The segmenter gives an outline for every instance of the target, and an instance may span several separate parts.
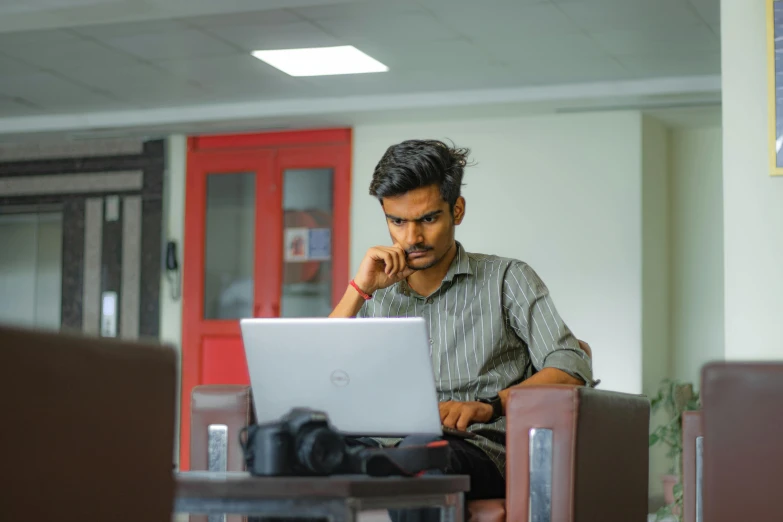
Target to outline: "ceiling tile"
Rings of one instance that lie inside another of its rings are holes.
[[[110,97],[74,84],[66,80],[45,72],[40,73],[0,77],[0,93],[10,97],[20,97],[44,108],[89,107],[103,107],[117,102]]]
[[[721,57],[719,53],[693,53],[686,55],[681,54],[677,55],[632,55],[617,57],[625,68],[646,77],[713,75],[721,73]]]
[[[435,41],[456,38],[460,36],[457,32],[447,27],[431,14],[399,14],[398,15],[368,19],[360,23],[350,18],[322,20],[318,22],[319,26],[335,36],[349,41],[355,39],[366,39],[378,42],[388,42],[391,46],[402,41],[411,42],[420,42]]]
[[[581,31],[570,19],[554,6],[550,4],[508,3],[500,3],[495,9],[488,9],[482,4],[474,2],[457,8],[437,11],[436,15],[446,24],[461,34],[465,35],[477,42],[505,40],[512,46],[515,40],[523,37],[529,40],[540,35],[577,33]]]
[[[492,11],[498,9],[518,8],[522,6],[526,6],[538,4],[545,4],[550,2],[550,0],[482,0],[480,4],[474,0],[417,0],[418,4],[426,8],[436,14],[450,11],[455,12],[468,11],[472,11],[478,8],[485,11]]]
[[[7,117],[14,117],[35,115],[42,113],[41,109],[22,103],[18,103],[12,99],[0,96],[0,117],[6,118]]]
[[[375,42],[360,40],[352,42],[357,48],[383,63],[394,72],[400,71],[427,70],[460,66],[466,69],[479,65],[497,65],[498,61],[493,59],[489,53],[483,51],[466,39],[456,39],[442,41],[417,43],[403,42],[393,47]]]
[[[96,42],[84,40],[78,40],[58,44],[38,45],[27,45],[4,50],[5,53],[27,63],[43,68],[59,71],[65,71],[88,64],[92,67],[112,67],[130,65],[139,62],[136,58],[125,53],[113,49]]]
[[[347,76],[319,77],[305,78],[312,85],[317,96],[375,95],[410,92],[460,90],[488,88],[495,88],[514,85],[518,83],[509,70],[502,67],[487,66],[468,70],[462,67],[456,67],[391,73],[393,72]]]
[[[199,30],[193,29],[181,31],[170,31],[157,34],[129,36],[108,39],[104,40],[107,44],[147,60],[159,60],[233,54],[237,51],[231,46]]]
[[[266,27],[248,26],[227,26],[208,29],[209,32],[247,51],[316,47],[320,47],[344,45],[345,41],[328,34],[311,23],[302,21],[297,23]]]
[[[534,60],[547,61],[553,61],[565,65],[584,58],[600,58],[605,57],[607,53],[599,46],[595,40],[582,33],[558,33],[554,32],[533,35],[523,31],[513,38],[502,38],[495,40],[481,40],[476,44],[499,60],[510,63]]]
[[[190,25],[206,28],[213,28],[231,26],[249,26],[262,27],[295,23],[302,21],[301,17],[294,13],[294,11],[285,9],[277,9],[273,10],[268,10],[252,12],[231,13],[185,18],[182,21]]]
[[[320,95],[312,87],[302,80],[293,78],[287,79],[268,77],[264,77],[251,81],[242,81],[238,78],[236,82],[229,78],[215,79],[204,88],[214,95],[216,100],[223,102],[253,101],[275,99],[285,99],[301,97],[311,97]]]
[[[10,57],[0,55],[0,77],[5,75],[24,74],[28,74],[38,72],[38,69],[34,66],[29,65]]]
[[[601,58],[584,58],[567,62],[559,61],[532,59],[527,62],[520,62],[510,65],[516,72],[520,82],[529,85],[547,85],[622,80],[632,78],[637,75],[622,66],[618,61],[608,57]]]
[[[82,39],[78,34],[65,30],[38,30],[36,31],[31,31],[4,33],[0,33],[0,51],[11,48],[27,45],[32,45],[41,46],[47,44],[59,44],[81,40]]]
[[[592,31],[649,29],[654,27],[667,28],[676,26],[681,27],[688,27],[701,24],[701,20],[687,4],[684,0],[554,0],[557,6],[580,27]]]
[[[101,40],[167,32],[172,31],[181,31],[189,29],[188,25],[182,21],[174,20],[150,20],[150,21],[126,23],[94,25],[72,29],[77,34],[87,37]]]
[[[703,25],[687,28],[674,26],[663,30],[648,29],[640,30],[628,30],[610,31],[592,34],[592,36],[601,48],[607,52],[616,56],[642,54],[655,54],[675,58],[679,54],[686,54],[694,52],[720,52],[720,39],[707,27]]]
[[[346,2],[333,5],[312,6],[294,9],[292,11],[302,17],[312,21],[335,20],[348,20],[355,23],[370,22],[385,18],[409,14],[417,14],[422,15],[427,14],[427,10],[414,1],[410,0],[395,0],[391,2]]]
[[[704,21],[711,26],[715,27],[720,25],[720,0],[688,0]]]
[[[209,58],[160,62],[160,66],[175,75],[196,82],[211,92],[222,94],[264,97],[274,94],[292,94],[306,90],[307,86],[298,79],[287,75],[249,55],[243,54],[229,57]]]
[[[203,89],[190,83],[184,79],[176,77],[167,72],[145,64],[113,69],[93,68],[86,68],[72,71],[72,76],[82,83],[109,93],[117,98],[134,103],[143,103],[153,100],[160,100],[168,96],[172,101],[185,100],[202,100],[206,93]]]
[[[125,0],[4,0],[0,5],[0,14],[32,13],[42,11],[53,9],[59,9],[75,7],[82,7],[123,2]]]

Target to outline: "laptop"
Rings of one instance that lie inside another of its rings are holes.
[[[444,431],[441,424],[426,325],[423,318],[332,319],[322,318],[292,319],[267,319],[254,318],[240,320],[257,421],[261,423],[277,421],[294,407],[304,407],[323,411],[327,414],[334,429],[346,435],[359,436],[401,437],[415,434],[441,436]]]

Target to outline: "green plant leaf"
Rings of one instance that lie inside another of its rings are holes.
[[[660,438],[656,433],[652,433],[649,437],[649,445],[650,447],[656,444],[660,439]]]
[[[676,498],[678,495],[682,495],[683,490],[683,486],[681,482],[679,482],[673,485],[673,493]]]
[[[656,521],[660,521],[670,517],[673,515],[672,510],[672,505],[665,505],[658,509],[656,513]]]

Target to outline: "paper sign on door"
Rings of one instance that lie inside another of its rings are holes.
[[[308,228],[289,228],[285,230],[285,262],[323,261],[331,259],[331,229],[325,228],[312,229]]]

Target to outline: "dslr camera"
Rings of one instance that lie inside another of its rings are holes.
[[[344,437],[331,428],[327,415],[322,412],[304,408],[295,408],[281,418],[279,422],[251,425],[245,429],[246,437],[240,437],[248,470],[253,476],[323,476],[335,474],[351,473],[350,455]]]
[[[449,448],[446,441],[435,440],[402,448],[368,448],[349,444],[343,436],[332,428],[326,413],[306,408],[293,408],[277,422],[247,426],[239,435],[247,468],[251,475],[260,476],[324,476],[340,474],[361,474],[378,477],[393,476],[416,476],[428,470],[442,469],[447,465]]]

